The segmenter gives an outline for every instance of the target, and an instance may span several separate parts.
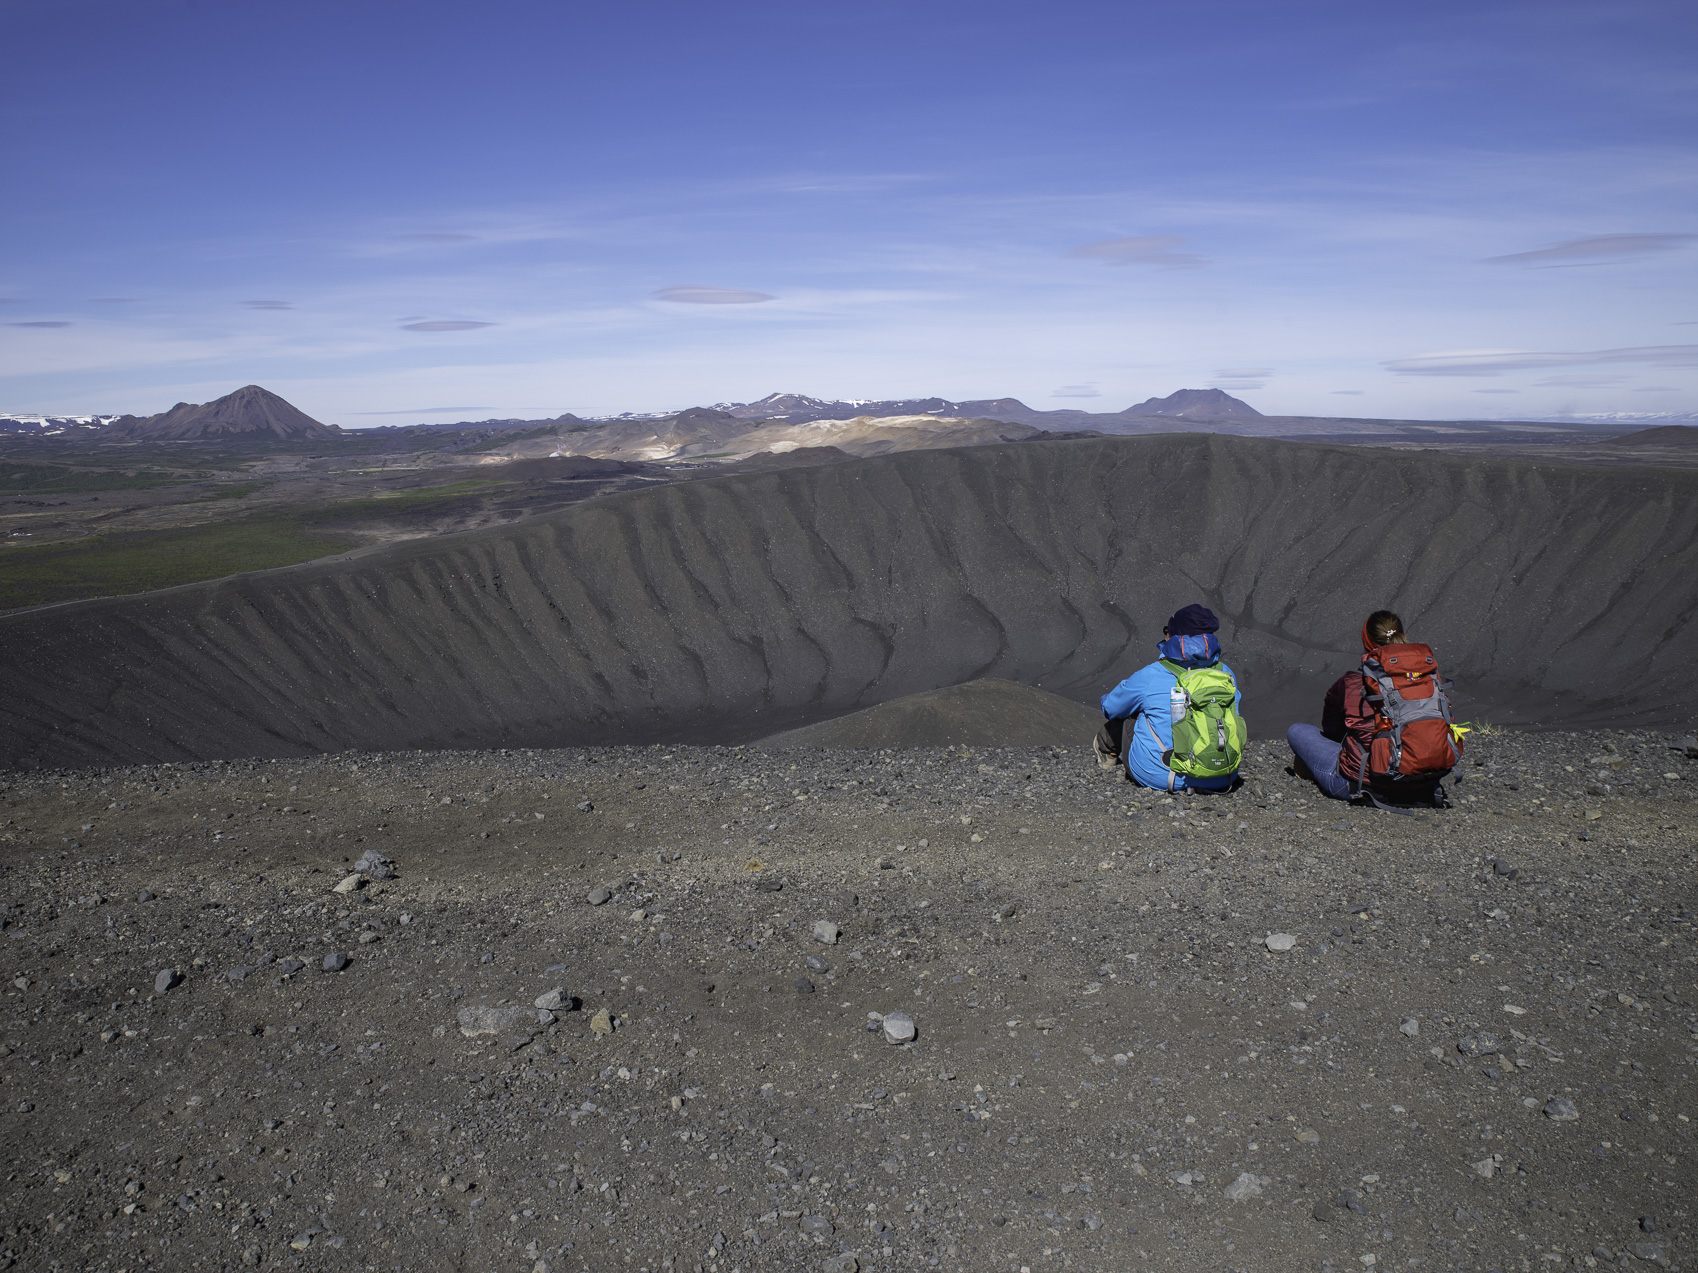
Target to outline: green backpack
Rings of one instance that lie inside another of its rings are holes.
[[[1174,674],[1186,699],[1185,717],[1172,723],[1173,749],[1163,754],[1163,763],[1176,773],[1197,778],[1218,778],[1234,773],[1241,765],[1247,733],[1245,722],[1235,707],[1236,685],[1231,675],[1219,667],[1191,668],[1163,659],[1161,665]]]

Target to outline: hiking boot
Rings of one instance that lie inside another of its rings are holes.
[[[1093,749],[1099,769],[1105,772],[1113,772],[1121,767],[1121,762],[1119,756],[1108,749],[1100,735],[1093,739]]]

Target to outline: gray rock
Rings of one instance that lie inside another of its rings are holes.
[[[794,989],[801,994],[811,994],[815,993],[815,986],[812,980],[807,977],[797,977],[792,983]]]
[[[540,1027],[552,1021],[552,1014],[532,1007],[510,1006],[474,1005],[460,1009],[456,1016],[462,1035],[469,1037],[488,1034],[535,1034]]]
[[[533,1003],[536,1009],[554,1012],[561,1011],[570,1011],[573,1004],[573,998],[564,987],[556,987],[537,997]]]
[[[815,940],[827,944],[834,944],[838,941],[840,930],[838,925],[830,920],[820,919],[815,922],[812,929],[812,935]]]
[[[305,963],[298,959],[290,957],[279,961],[276,966],[281,974],[288,976],[299,972],[304,969]]]
[[[1494,1054],[1500,1050],[1500,1041],[1497,1036],[1484,1031],[1471,1031],[1464,1034],[1457,1045],[1457,1051],[1467,1057],[1479,1057]]]
[[[1093,1213],[1086,1213],[1080,1219],[1080,1225],[1088,1231],[1097,1231],[1101,1229],[1103,1223],[1100,1217]]]
[[[800,1218],[798,1225],[801,1232],[810,1236],[828,1237],[835,1233],[835,1227],[832,1221],[824,1216],[810,1215],[805,1215]]]
[[[1330,1223],[1336,1216],[1336,1211],[1324,1201],[1318,1201],[1312,1209],[1311,1215],[1314,1220],[1321,1223]]]
[[[1411,1038],[1418,1037],[1420,1030],[1418,1020],[1412,1017],[1404,1017],[1401,1022],[1399,1028],[1400,1033]]]
[[[354,865],[354,869],[373,880],[389,880],[397,877],[392,859],[375,849],[368,849]]]
[[[600,906],[610,901],[613,895],[611,890],[604,886],[599,886],[590,890],[587,899],[588,903],[593,906]]]
[[[1573,1102],[1566,1098],[1554,1097],[1547,1101],[1543,1108],[1543,1112],[1548,1119],[1557,1122],[1579,1121],[1580,1116],[1579,1111]]]
[[[821,1266],[821,1273],[859,1273],[860,1266],[856,1257],[849,1253],[842,1253],[826,1260]]]
[[[323,971],[332,973],[344,970],[349,964],[349,956],[342,952],[332,952],[324,956],[321,966]]]
[[[1667,1262],[1660,1243],[1656,1242],[1639,1242],[1632,1245],[1632,1253],[1640,1260],[1666,1267]]]
[[[183,975],[176,968],[164,968],[157,973],[154,980],[154,990],[156,994],[162,995],[183,982]]]
[[[913,1040],[916,1036],[917,1030],[912,1018],[905,1012],[897,1011],[883,1015],[881,1026],[886,1041],[892,1044],[902,1044]]]
[[[808,955],[804,962],[809,971],[822,974],[830,971],[830,964],[824,957],[817,955]]]
[[[580,812],[586,813],[594,811],[594,806],[592,802],[586,799],[580,802],[576,805],[576,809]]]
[[[254,966],[238,965],[228,970],[226,976],[229,981],[242,981],[258,969]]]
[[[1646,1233],[1656,1233],[1658,1226],[1657,1216],[1653,1215],[1644,1215],[1639,1218],[1638,1223],[1641,1230]]]
[[[137,901],[143,903],[149,902],[155,899],[156,895],[150,890],[146,889],[141,889],[137,895]]]
[[[1243,1172],[1223,1191],[1226,1198],[1233,1202],[1247,1201],[1262,1195],[1263,1189],[1261,1179],[1253,1173]]]

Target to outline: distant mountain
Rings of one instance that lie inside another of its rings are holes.
[[[1163,398],[1151,398],[1128,409],[1125,415],[1153,415],[1208,420],[1241,419],[1261,419],[1262,414],[1247,404],[1218,389],[1181,389]]]
[[[22,414],[0,414],[0,434],[13,434],[37,436],[91,435],[119,417],[83,415],[73,416],[57,416]]]
[[[122,416],[101,431],[102,439],[142,440],[182,440],[260,438],[294,441],[326,440],[344,436],[339,426],[321,424],[274,393],[251,384],[206,404],[179,403],[165,413],[145,418]]]
[[[780,420],[792,423],[801,423],[819,419],[870,416],[962,415],[959,404],[940,398],[929,398],[902,400],[823,400],[797,394],[775,393],[753,403],[717,404],[716,409],[739,419]]]
[[[996,419],[1053,431],[1095,427],[1096,422],[1127,422],[1155,417],[1213,421],[1262,419],[1260,411],[1218,389],[1182,389],[1164,398],[1153,398],[1120,412],[1094,413],[1070,409],[1047,411],[1035,409],[1015,398],[955,401],[938,398],[834,401],[787,393],[774,393],[753,403],[721,403],[715,408],[739,419],[781,420],[792,424],[824,419],[928,415],[966,419]]]
[[[1664,447],[1698,448],[1698,427],[1686,425],[1668,425],[1637,431],[1609,439],[1607,445],[1629,448]]]

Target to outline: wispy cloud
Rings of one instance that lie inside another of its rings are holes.
[[[1200,267],[1206,263],[1202,256],[1175,251],[1187,242],[1183,237],[1175,235],[1149,235],[1124,237],[1085,244],[1074,248],[1067,255],[1074,258],[1092,259],[1119,266],[1146,265],[1167,269],[1186,269]]]
[[[117,305],[137,303],[140,298],[132,297],[113,296],[91,297],[89,303],[107,305]]]
[[[1338,390],[1330,391],[1331,394],[1342,396],[1362,396],[1365,391],[1352,389]]]
[[[716,305],[761,303],[776,300],[774,296],[756,291],[734,288],[699,285],[677,285],[663,288],[653,293],[656,299],[678,303]]]
[[[476,241],[478,236],[466,233],[450,232],[416,232],[403,234],[396,236],[403,241],[425,244],[450,244]]]
[[[294,308],[292,303],[279,300],[249,300],[241,303],[246,307],[258,310],[290,310]]]
[[[1102,396],[1100,391],[1092,385],[1088,384],[1062,386],[1053,391],[1050,396],[1058,398],[1094,398]]]
[[[59,320],[39,320],[37,321],[24,321],[9,323],[9,326],[20,328],[53,329],[72,327],[72,322]]]
[[[489,322],[456,320],[433,320],[402,324],[404,330],[423,332],[453,332],[473,330],[497,325]]]
[[[1451,352],[1387,361],[1381,365],[1401,375],[1451,376],[1493,376],[1508,371],[1545,369],[1578,366],[1631,363],[1671,367],[1698,367],[1698,345],[1639,347],[1595,351],[1551,352],[1501,350]]]
[[[1263,379],[1273,375],[1272,369],[1263,367],[1254,368],[1237,368],[1217,369],[1214,374],[1217,378],[1230,379]]]
[[[1698,234],[1682,233],[1626,233],[1585,237],[1551,244],[1537,249],[1485,258],[1486,263],[1552,267],[1561,265],[1600,264],[1677,249],[1698,241]]]

